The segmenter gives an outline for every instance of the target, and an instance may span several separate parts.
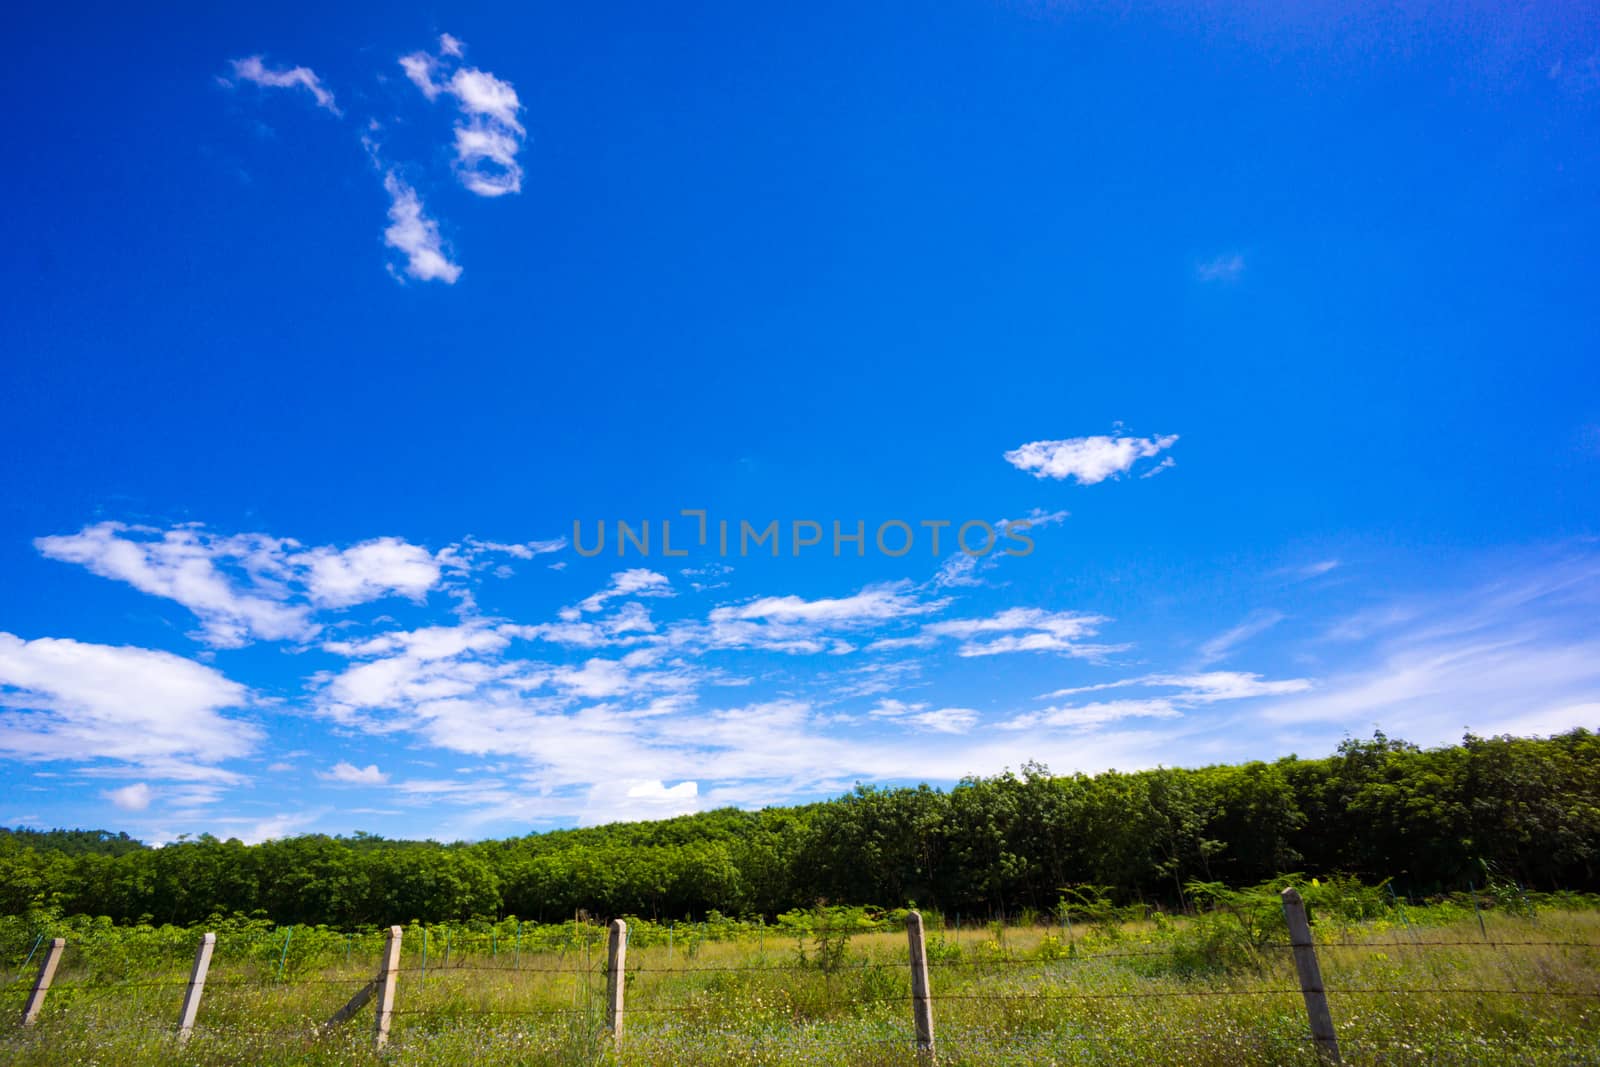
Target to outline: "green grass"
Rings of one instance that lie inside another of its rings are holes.
[[[371,1050],[372,1008],[333,1033],[314,1032],[376,969],[378,941],[371,935],[351,944],[351,960],[299,961],[281,983],[271,951],[218,952],[193,1041],[181,1050],[172,1038],[189,962],[176,952],[134,964],[70,946],[38,1026],[0,1034],[0,1061],[16,1064],[504,1064],[913,1065],[905,935],[879,931],[850,936],[842,955],[826,953],[814,935],[775,933],[720,941],[680,938],[670,947],[647,938],[628,952],[626,1036],[619,1052],[603,1033],[604,954],[595,927],[580,944],[518,953],[459,939],[446,966],[434,945],[424,980],[414,932],[408,934],[390,1047],[381,1057]],[[1247,953],[1217,950],[1228,933],[1225,917],[1080,925],[1066,938],[1058,926],[928,932],[939,1062],[946,1064],[1262,1065],[1316,1062],[1288,950],[1258,940]],[[1543,910],[1535,919],[1492,913],[1485,925],[1489,942],[1560,942],[1521,947],[1487,943],[1470,908],[1445,906],[1317,925],[1318,951],[1346,1063],[1600,1063],[1600,912]],[[0,1008],[19,1017],[33,967],[0,993]]]

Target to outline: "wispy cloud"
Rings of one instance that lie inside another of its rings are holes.
[[[1092,485],[1127,473],[1139,460],[1154,457],[1177,442],[1176,434],[1144,438],[1104,435],[1030,442],[1005,453],[1004,457],[1008,463],[1041,479],[1072,479],[1082,485]]]
[[[1600,563],[1580,558],[1516,569],[1469,592],[1425,598],[1414,596],[1364,610],[1331,630],[1344,642],[1368,646],[1345,652],[1346,664],[1323,679],[1315,694],[1271,703],[1261,717],[1274,725],[1377,725],[1425,745],[1449,742],[1469,727],[1483,733],[1541,731],[1600,726],[1600,632],[1593,621],[1600,616]]]
[[[1255,673],[1228,671],[1212,671],[1189,674],[1151,674],[1090,685],[1060,689],[1046,695],[1043,699],[1054,699],[1086,693],[1139,687],[1177,689],[1177,693],[1164,695],[1163,699],[1186,705],[1208,704],[1219,701],[1283,695],[1304,692],[1313,686],[1309,679],[1268,680]]]
[[[263,535],[216,537],[197,527],[181,526],[165,531],[110,522],[89,525],[74,534],[39,537],[33,544],[47,558],[78,564],[99,575],[126,583],[143,592],[177,602],[192,611],[202,624],[198,637],[215,647],[238,647],[257,637],[272,640],[308,638],[314,631],[308,605],[287,603],[282,582],[297,544]],[[224,562],[235,566],[238,577],[231,577],[220,567]]]
[[[343,115],[335,103],[333,94],[325,88],[316,74],[309,68],[302,66],[274,69],[265,66],[262,56],[256,55],[232,61],[234,76],[239,80],[270,88],[296,88],[305,90],[311,94],[317,106],[336,115]]]
[[[1005,730],[1021,730],[1043,728],[1091,730],[1126,719],[1135,718],[1171,719],[1180,717],[1182,713],[1170,699],[1117,700],[1048,708],[1019,715],[998,725]]]
[[[1253,673],[1223,671],[1182,675],[1154,674],[1056,691],[1046,698],[1061,698],[1085,693],[1138,688],[1170,691],[1147,696],[1051,707],[1019,715],[1000,725],[1005,729],[1048,727],[1082,730],[1093,729],[1127,718],[1179,719],[1187,710],[1227,701],[1249,700],[1304,692],[1313,686],[1309,679],[1267,680]]]
[[[1341,561],[1337,559],[1326,559],[1284,568],[1274,573],[1290,577],[1297,581],[1304,581],[1323,576],[1335,570],[1341,566]]]
[[[522,107],[512,84],[480,69],[457,65],[466,52],[464,43],[444,33],[436,55],[415,51],[399,60],[408,78],[432,101],[443,93],[456,100],[463,117],[454,127],[454,171],[463,185],[478,196],[496,197],[521,191],[522,168],[517,158],[527,134],[518,117]],[[361,142],[389,197],[388,224],[384,231],[385,246],[404,255],[404,266],[387,265],[396,280],[438,281],[452,286],[463,273],[443,238],[437,220],[427,213],[420,193],[388,160],[378,138],[385,123],[370,117],[359,126]],[[221,79],[226,86],[246,81],[263,87],[297,89],[309,92],[319,107],[342,117],[331,93],[309,67],[268,68],[259,55],[232,61],[233,79]]]
[[[1236,280],[1244,272],[1246,264],[1243,256],[1236,254],[1224,254],[1196,266],[1196,277],[1203,282],[1228,282]]]
[[[302,545],[297,541],[260,534],[219,535],[191,523],[166,529],[102,521],[73,534],[38,537],[34,546],[48,558],[78,564],[94,573],[126,583],[146,593],[174,601],[194,613],[201,625],[196,638],[218,648],[239,647],[254,639],[308,641],[321,630],[313,617],[315,611],[344,608],[396,596],[419,602],[446,583],[446,566],[465,572],[489,550],[484,545],[453,545],[435,553],[397,537],[378,537],[347,547]]]
[[[1088,659],[1099,659],[1124,647],[1087,642],[1083,639],[1095,636],[1107,618],[1092,614],[1067,611],[1050,611],[1034,608],[1008,608],[988,617],[950,620],[930,623],[922,628],[922,635],[960,639],[957,655],[968,658],[1018,652],[1048,652]]]
[[[873,718],[891,721],[936,733],[965,734],[977,723],[981,716],[976,710],[957,707],[932,708],[926,703],[907,704],[895,699],[884,699],[867,714]]]
[[[1278,611],[1262,610],[1253,613],[1237,625],[1204,642],[1199,648],[1199,662],[1202,667],[1228,658],[1235,649],[1277,625],[1284,619],[1284,615]]]
[[[580,613],[599,611],[607,601],[616,598],[639,597],[671,597],[675,595],[669,579],[664,575],[646,568],[632,568],[615,574],[606,588],[599,591],[580,602],[575,611],[565,617],[576,619]]]

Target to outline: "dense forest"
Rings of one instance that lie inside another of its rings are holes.
[[[1345,742],[1331,758],[1061,777],[1033,765],[997,777],[968,779],[952,789],[864,787],[831,802],[750,812],[725,809],[674,819],[543,833],[505,840],[456,844],[308,835],[251,846],[207,837],[154,848],[103,831],[0,831],[0,912],[42,907],[127,921],[196,923],[216,914],[259,914],[281,923],[320,923],[349,928],[381,923],[515,917],[546,921],[586,911],[666,919],[707,914],[770,915],[821,901],[892,906],[911,901],[973,916],[1052,906],[1066,885],[1106,885],[1120,898],[1179,905],[1189,879],[1248,885],[1291,870],[1313,875],[1349,873],[1419,892],[1459,888],[1490,875],[1540,889],[1600,890],[1600,735],[1582,730],[1547,739],[1466,737],[1460,745],[1428,750],[1382,736]]]

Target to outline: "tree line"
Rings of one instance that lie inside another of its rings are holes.
[[[1350,874],[1423,893],[1482,885],[1488,876],[1538,889],[1600,891],[1600,734],[1579,730],[1546,739],[1467,736],[1457,745],[1425,750],[1382,735],[1346,741],[1328,758],[1061,776],[1033,763],[999,776],[965,779],[952,789],[859,787],[840,799],[750,812],[727,808],[663,821],[623,823],[468,844],[306,835],[252,845],[206,836],[153,848],[105,831],[0,830],[0,913],[42,908],[127,922],[193,923],[229,913],[351,929],[378,924],[516,918],[551,922],[577,912],[669,919],[723,915],[769,916],[818,903],[933,906],[947,913],[985,916],[1052,907],[1067,886],[1105,886],[1114,898],[1181,907],[1189,881],[1250,885],[1290,871],[1314,875]]]

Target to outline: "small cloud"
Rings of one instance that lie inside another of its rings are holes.
[[[1154,477],[1159,474],[1176,466],[1175,460],[1172,457],[1168,456],[1155,466],[1144,473],[1140,476],[1141,480]]]
[[[1207,665],[1225,659],[1239,646],[1276,625],[1284,619],[1284,614],[1274,611],[1257,611],[1239,624],[1205,642],[1200,649],[1200,664]]]
[[[405,274],[421,281],[438,280],[452,285],[459,277],[463,269],[450,260],[442,242],[437,222],[427,216],[418,194],[392,171],[385,175],[384,186],[392,201],[388,214],[390,222],[384,233],[386,245],[407,255]]]
[[[336,115],[341,115],[332,93],[325,88],[312,70],[303,66],[274,70],[266,67],[260,55],[232,61],[235,78],[264,87],[275,88],[301,88],[311,93],[319,107]]]
[[[599,611],[607,600],[617,597],[675,597],[668,577],[647,568],[634,568],[613,574],[610,584],[604,589],[583,600],[578,606],[578,613]]]
[[[976,710],[954,707],[928,710],[928,705],[921,703],[907,704],[895,699],[883,699],[868,713],[869,717],[894,721],[909,725],[922,730],[939,733],[960,734],[968,732],[981,716]]]
[[[1242,256],[1237,254],[1221,255],[1196,267],[1196,277],[1203,282],[1228,282],[1236,280],[1245,269],[1245,262]]]
[[[375,764],[370,764],[364,768],[359,768],[346,761],[340,761],[328,772],[322,773],[318,776],[326,781],[355,785],[380,785],[386,783],[388,779],[387,774],[381,772]]]
[[[118,789],[107,791],[102,794],[121,810],[134,812],[148,809],[155,793],[147,783],[139,782]]]
[[[1574,95],[1583,96],[1600,89],[1600,53],[1596,53],[1580,59],[1570,65],[1559,58],[1548,71],[1550,79],[1555,82],[1564,90]]]
[[[1017,469],[1032,473],[1036,478],[1061,480],[1072,479],[1083,485],[1091,485],[1125,474],[1141,459],[1152,458],[1177,442],[1178,434],[1142,438],[1102,435],[1056,440],[1044,440],[1027,443],[1003,454],[1004,458]]]
[[[1010,730],[1049,728],[1087,731],[1128,718],[1147,718],[1168,719],[1181,717],[1182,713],[1167,699],[1126,699],[1050,708],[1023,714],[999,724],[1000,728]]]

